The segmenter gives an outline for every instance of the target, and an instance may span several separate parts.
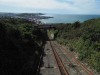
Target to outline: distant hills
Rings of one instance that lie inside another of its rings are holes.
[[[0,16],[1,17],[11,17],[18,18],[31,19],[31,20],[33,19],[37,20],[39,19],[43,19],[54,18],[49,16],[45,16],[45,14],[41,13],[2,13],[1,11]]]

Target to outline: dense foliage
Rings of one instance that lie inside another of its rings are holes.
[[[2,17],[0,19],[0,75],[33,75],[35,74],[38,62],[38,58],[39,59],[42,52],[42,46],[44,42],[44,36],[43,36],[45,32],[45,31],[40,30],[34,27],[35,22],[31,22],[27,20],[18,18]]]
[[[69,46],[69,48],[72,52],[73,50],[77,52],[78,52],[79,56],[79,60],[81,60],[87,62],[90,66],[94,68],[99,72],[100,72],[100,18],[96,19],[94,19],[88,20],[82,23],[78,22],[78,21],[72,24],[64,24],[60,26],[59,24],[56,30],[53,30],[53,31],[55,34],[55,38],[59,43]]]

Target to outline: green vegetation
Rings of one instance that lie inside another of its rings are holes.
[[[78,21],[72,24],[69,23],[69,24],[58,25],[57,29],[56,30],[52,30],[55,34],[55,39],[61,44],[69,46],[69,49],[72,51],[76,51],[79,55],[79,60],[89,63],[87,64],[89,65],[95,69],[99,72],[100,72],[100,18],[96,19],[94,19],[88,20],[82,23],[78,22]]]
[[[36,70],[40,56],[43,53],[42,50],[45,38],[44,35],[45,31],[41,30],[38,29],[34,27],[35,23],[36,22],[31,22],[27,20],[18,18],[2,17],[0,19],[0,66],[1,64],[0,69],[0,75],[35,75],[36,71]]]

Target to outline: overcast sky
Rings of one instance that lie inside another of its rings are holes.
[[[49,13],[64,14],[100,14],[100,0],[0,0],[0,12],[22,12],[27,13],[25,12],[32,13],[36,12]]]

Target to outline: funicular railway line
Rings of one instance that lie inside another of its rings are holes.
[[[94,73],[87,68],[85,64],[83,64],[73,56],[73,52],[71,53],[69,52],[64,48],[60,45],[59,44],[55,44],[61,49],[62,49],[63,52],[66,53],[67,57],[69,57],[73,58],[72,61],[73,62],[74,62],[79,66],[80,66],[83,71],[88,75],[96,75]],[[83,73],[83,75],[84,75],[84,74]]]
[[[59,68],[61,75],[69,75],[69,74],[65,66],[64,65],[64,64],[59,56],[51,42],[50,43],[51,47],[53,51],[55,58]]]
[[[58,49],[60,53],[59,57],[61,55],[63,59],[61,60],[64,60],[65,64],[65,66],[66,64],[69,71],[69,74],[72,75],[82,75],[80,71],[76,66],[76,64],[72,63],[72,62],[66,55],[66,53],[63,53],[61,49],[60,50],[60,46],[58,46],[54,41],[53,44],[54,44],[57,49],[58,47]],[[72,74],[72,72],[73,72],[73,73]]]
[[[54,41],[50,41],[50,44],[54,54],[56,61],[59,68],[59,71],[60,71],[61,75],[95,75],[91,72],[85,66],[79,63],[79,61],[76,61],[75,58],[74,61],[70,59],[68,56],[70,56],[71,57],[71,54],[67,55],[68,53],[63,48],[61,49],[61,46],[55,43]],[[63,50],[62,49],[63,49]],[[75,62],[74,62],[75,61]]]

